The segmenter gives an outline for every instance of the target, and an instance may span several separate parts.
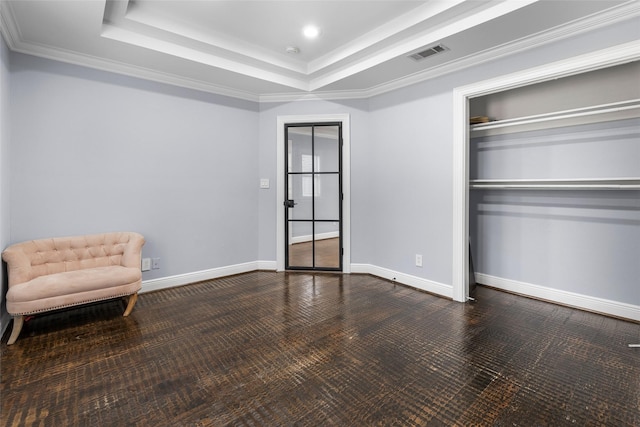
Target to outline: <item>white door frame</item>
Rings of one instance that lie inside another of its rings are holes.
[[[640,41],[634,41],[534,68],[461,87],[455,88],[453,92],[453,242],[452,278],[453,300],[466,303],[469,295],[468,270],[468,220],[469,142],[468,119],[468,100],[472,98],[514,88],[626,63],[640,59]]]
[[[343,257],[343,273],[351,273],[350,254],[350,118],[349,114],[320,114],[318,115],[294,115],[277,117],[277,192],[277,211],[276,220],[277,246],[276,265],[277,271],[285,271],[285,240],[284,231],[285,171],[285,164],[284,160],[285,150],[285,134],[284,130],[285,124],[298,123],[312,123],[341,122],[343,143],[342,150],[342,190],[343,194],[342,209],[342,240],[344,252]]]

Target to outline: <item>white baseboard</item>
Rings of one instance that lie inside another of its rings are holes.
[[[185,285],[201,281],[258,270],[275,270],[275,262],[271,261],[256,261],[245,263],[204,270],[160,278],[147,280],[143,280],[142,285],[141,293],[149,292],[179,286]]]
[[[636,321],[640,321],[640,306],[560,290],[479,273],[475,273],[477,282],[499,289],[591,311]],[[141,293],[174,287],[211,279],[258,270],[276,270],[277,261],[257,261],[205,270],[162,278],[143,281]],[[361,273],[368,274],[396,282],[445,297],[452,298],[453,294],[452,286],[369,264],[355,264],[351,263],[351,273]],[[2,318],[3,334],[8,324],[11,316],[6,315],[7,319]]]
[[[276,261],[257,261],[216,268],[183,274],[161,278],[147,280],[143,281],[140,293],[150,292],[188,284],[206,280],[258,270],[276,270],[277,265]],[[351,273],[363,273],[372,275],[390,280],[419,289],[450,298],[452,297],[452,286],[443,284],[414,276],[402,273],[368,264],[351,264]]]
[[[339,231],[335,231],[331,232],[321,233],[315,235],[315,240],[321,240],[335,238],[339,238]],[[291,244],[301,243],[306,242],[312,241],[312,235],[305,235],[303,236],[291,237]]]
[[[257,261],[259,271],[260,270],[267,270],[276,271],[277,269],[277,261]]]
[[[399,272],[369,264],[355,264],[351,263],[351,273],[361,273],[370,274],[382,278],[393,281],[412,287],[452,299],[453,294],[453,290],[452,286],[411,275]]]
[[[589,296],[517,281],[479,273],[475,273],[476,282],[492,287],[503,290],[559,303],[565,305],[614,316],[637,321],[640,321],[640,306]]]

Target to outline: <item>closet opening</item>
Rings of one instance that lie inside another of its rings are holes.
[[[454,108],[459,114],[454,131],[454,300],[465,302],[469,294],[470,255],[473,259],[477,283],[616,316],[639,320],[639,296],[631,289],[640,272],[634,262],[626,258],[639,256],[637,243],[640,230],[640,95],[637,83],[640,73],[639,53],[614,49],[603,59],[598,52],[458,89],[454,93]],[[472,255],[467,253],[469,241]]]

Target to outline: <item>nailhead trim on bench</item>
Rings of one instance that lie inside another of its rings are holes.
[[[79,305],[88,304],[94,302],[104,301],[132,295],[132,293],[124,293],[116,295],[112,295],[107,297],[88,300],[84,300],[80,302],[52,307],[50,308],[33,311],[18,313],[12,313],[11,315],[15,317],[18,316],[35,314],[47,312],[60,309],[71,307]]]

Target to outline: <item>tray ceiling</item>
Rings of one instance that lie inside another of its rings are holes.
[[[640,6],[638,1],[592,0],[537,1],[533,0],[502,1],[470,0],[389,1],[378,0],[324,1],[191,1],[125,0],[119,1],[79,0],[4,1],[0,5],[3,34],[11,50],[249,100],[285,100],[309,97],[338,98],[367,97],[418,81],[585,31],[620,20],[640,16]],[[445,47],[441,52],[418,61],[409,56],[439,44]],[[301,30],[312,23],[321,31],[315,39],[305,39]]]

